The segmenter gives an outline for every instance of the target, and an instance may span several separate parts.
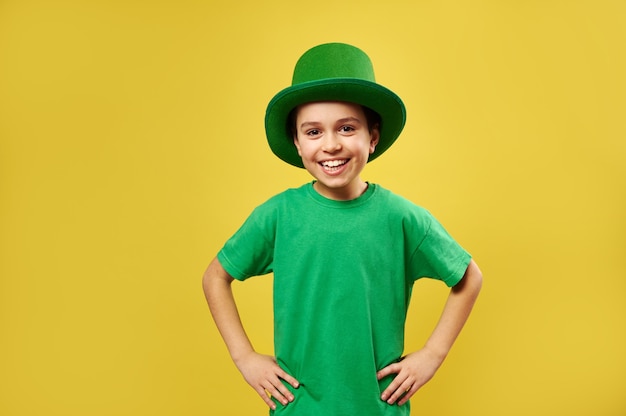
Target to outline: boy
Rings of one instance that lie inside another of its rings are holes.
[[[334,43],[316,46],[305,53],[295,66],[292,86],[280,91],[267,106],[266,133],[271,150],[286,163],[305,168],[315,178],[312,183],[280,193],[255,209],[239,230],[230,238],[206,270],[202,283],[210,310],[237,368],[270,408],[270,414],[308,416],[409,415],[409,400],[438,370],[469,315],[482,283],[482,274],[472,259],[427,211],[383,188],[361,180],[360,173],[367,163],[382,154],[397,138],[405,123],[405,107],[397,95],[375,82],[372,65],[366,54],[351,45]],[[274,272],[274,326],[275,358],[255,352],[243,328],[231,290],[231,282]],[[437,326],[422,349],[402,357],[406,314],[414,281],[422,277],[438,278],[452,288]]]

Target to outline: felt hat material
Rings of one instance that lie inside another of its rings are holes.
[[[329,43],[316,46],[304,53],[296,64],[293,75],[292,84],[275,95],[268,105],[266,112],[265,125],[267,139],[273,153],[285,162],[298,167],[304,167],[293,141],[291,128],[288,124],[289,113],[299,105],[311,102],[328,101],[343,101],[363,105],[378,113],[381,117],[380,140],[373,154],[369,156],[369,161],[373,160],[389,148],[398,137],[404,126],[406,119],[406,111],[402,100],[393,92],[375,81],[374,71],[370,58],[361,50],[345,43]]]

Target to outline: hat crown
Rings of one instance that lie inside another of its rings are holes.
[[[361,50],[351,45],[340,43],[329,43],[313,47],[303,54],[296,64],[293,75],[292,81],[292,85],[325,79],[340,78],[352,78],[375,82],[374,72],[372,63],[368,56]]]

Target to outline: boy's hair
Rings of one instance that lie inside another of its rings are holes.
[[[365,116],[368,129],[370,135],[375,127],[380,131],[381,127],[382,120],[380,115],[375,111],[365,106],[360,105],[363,110]],[[293,108],[289,113],[288,118],[288,127],[292,137],[297,138],[296,114],[300,106]]]

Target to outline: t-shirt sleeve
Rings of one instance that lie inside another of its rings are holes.
[[[216,256],[226,271],[237,280],[244,280],[253,276],[263,275],[272,272],[275,235],[275,221],[271,207],[261,206],[256,208],[231,238],[230,237]]]
[[[426,228],[422,239],[411,257],[410,262],[412,273],[415,279],[426,277],[442,280],[449,287],[456,285],[463,277],[471,259],[471,255],[454,240],[439,222],[430,213],[426,212]]]

